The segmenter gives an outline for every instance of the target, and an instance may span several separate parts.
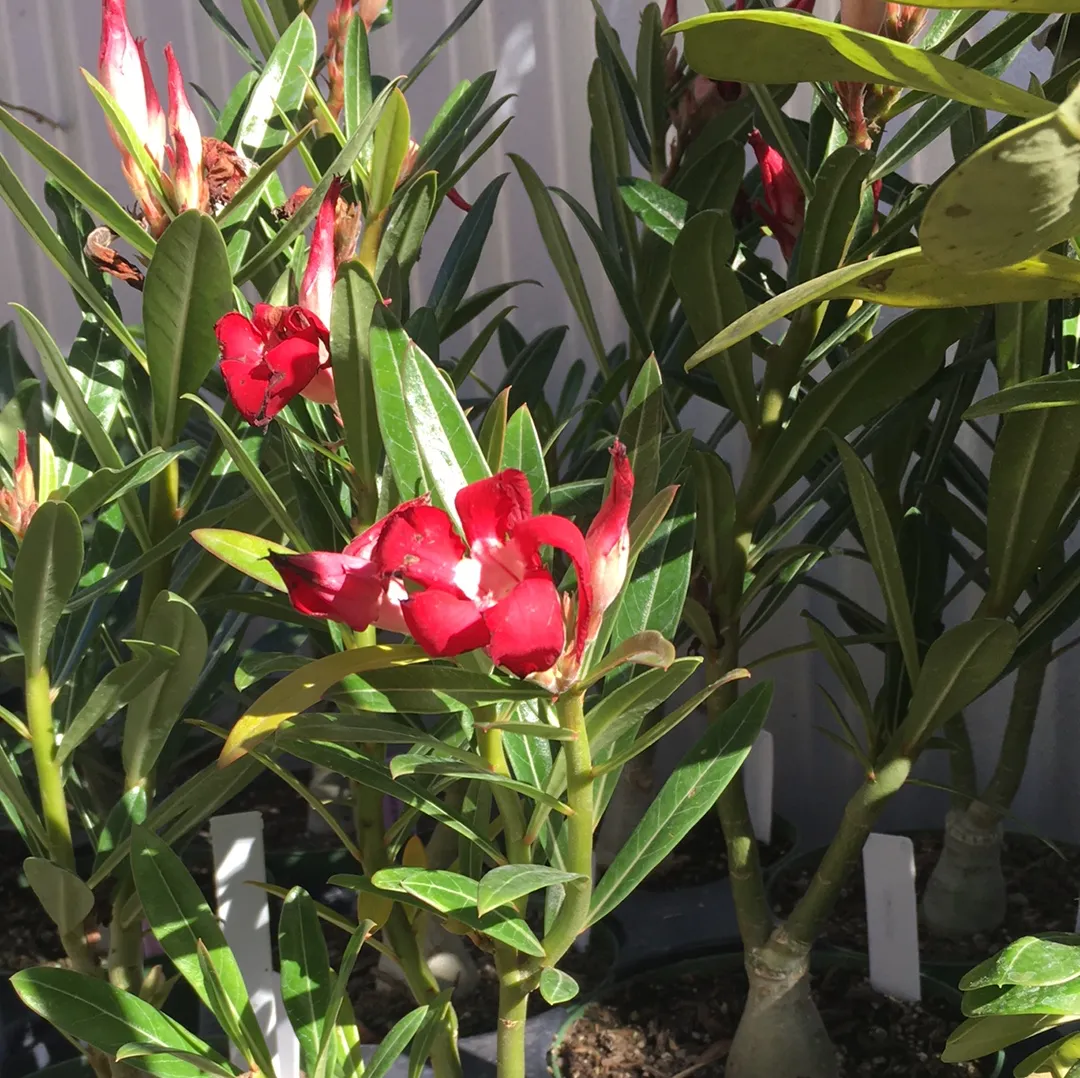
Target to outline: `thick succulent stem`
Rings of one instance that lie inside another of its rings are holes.
[[[837,1078],[839,1073],[837,1055],[811,995],[807,958],[793,958],[782,967],[762,965],[752,953],[746,963],[749,986],[747,1002],[726,1062],[725,1071],[727,1078]]]

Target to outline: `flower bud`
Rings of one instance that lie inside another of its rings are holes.
[[[760,132],[756,129],[749,134],[749,141],[758,160],[765,199],[765,205],[758,204],[754,207],[769,226],[779,244],[786,259],[790,260],[797,239],[803,228],[805,216],[805,195],[791,166],[776,149],[766,143]]]
[[[145,39],[139,38],[135,41],[139,54],[143,73],[146,101],[148,127],[145,145],[148,152],[159,168],[164,168],[167,137],[167,119],[161,105],[147,60],[145,50]]]
[[[35,480],[28,458],[26,433],[21,429],[18,433],[18,445],[16,461],[13,471],[13,489],[0,489],[0,522],[9,528],[18,540],[22,540],[32,517],[37,508]]]
[[[182,72],[171,45],[166,45],[165,52],[168,68],[168,84],[169,108],[168,125],[174,148],[173,186],[179,210],[197,209],[207,210],[209,206],[209,192],[203,164],[202,137],[198,122],[186,96]]]
[[[841,21],[843,25],[859,30],[875,34],[880,32],[885,18],[886,10],[886,3],[882,0],[841,0]]]
[[[611,451],[614,464],[612,484],[607,497],[586,533],[585,541],[591,567],[591,587],[592,599],[588,635],[589,640],[594,639],[600,627],[605,610],[616,600],[623,586],[627,574],[630,545],[628,523],[634,488],[634,477],[625,446],[616,439]]]
[[[126,21],[126,0],[102,0],[102,23],[99,54],[99,80],[125,115],[141,142],[148,144],[153,143],[147,111],[147,94],[142,56]],[[126,153],[118,134],[109,123],[110,134],[117,148]]]

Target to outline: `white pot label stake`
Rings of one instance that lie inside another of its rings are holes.
[[[299,1078],[299,1046],[283,1007],[279,976],[272,967],[269,909],[266,892],[248,881],[266,882],[266,872],[262,816],[257,811],[211,817],[210,825],[218,915],[226,941],[234,954],[248,990],[253,1010],[272,1053],[277,1078]],[[232,1047],[230,1058],[235,1065],[242,1066],[246,1063]]]
[[[863,852],[869,955],[870,982],[879,992],[898,999],[918,1001],[921,997],[914,853],[911,839],[904,836],[873,833],[867,837]]]
[[[773,817],[774,762],[774,738],[768,731],[760,731],[742,768],[743,781],[753,831],[756,838],[760,843],[767,845],[771,842]]]

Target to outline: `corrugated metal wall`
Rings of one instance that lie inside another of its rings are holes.
[[[486,182],[509,168],[508,152],[525,155],[543,177],[591,203],[585,85],[593,53],[589,0],[488,0],[467,28],[418,81],[409,94],[415,127],[422,130],[453,84],[491,69],[499,71],[493,96],[512,93],[515,119],[497,146],[462,185],[466,197],[475,197]],[[37,110],[61,126],[43,132],[121,199],[127,195],[100,113],[77,69],[96,67],[99,9],[96,0],[0,0],[0,100]],[[810,657],[795,657],[760,672],[776,679],[777,695],[770,725],[777,736],[778,806],[813,836],[828,833],[857,777],[854,767],[814,727],[832,723],[814,685],[828,677]],[[564,358],[587,354],[582,335],[537,234],[528,201],[513,178],[502,194],[492,237],[478,273],[476,288],[510,279],[536,279],[515,291],[516,323],[527,336],[562,322],[572,327]],[[1071,780],[1080,761],[1074,716],[1077,680],[1068,657],[1050,672],[1031,764],[1016,809],[1016,822],[1056,837],[1080,839],[1080,809]],[[156,71],[163,75],[160,47],[172,40],[188,77],[220,104],[244,63],[213,27],[196,0],[128,0],[133,30],[149,38]],[[30,305],[62,343],[74,336],[79,314],[60,277],[5,209],[0,209],[0,298]],[[397,20],[374,37],[374,67],[387,76],[405,71],[461,6],[462,0],[397,0]],[[624,335],[617,308],[585,238],[572,230],[606,343],[612,345]],[[828,604],[801,596],[748,648],[747,659],[804,638],[800,608],[828,616]],[[984,769],[993,762],[1008,699],[1006,685],[971,709],[970,719]],[[944,795],[911,787],[892,806],[885,822],[930,825],[942,819]],[[429,284],[460,215],[448,206],[434,226],[417,272],[420,295]],[[861,564],[836,558],[825,570],[832,582],[854,596],[877,592]],[[641,0],[604,0],[611,20],[626,42],[634,42]],[[40,170],[8,139],[2,149],[34,194],[40,193]],[[948,165],[948,153],[930,150],[911,169],[912,179],[932,180]],[[1030,46],[1018,65],[1017,82],[1046,61]],[[220,0],[220,5],[237,27],[245,26],[240,0]],[[939,761],[926,761],[921,771],[936,782],[947,780]],[[703,9],[702,0],[683,0],[684,16]],[[704,409],[693,417],[704,430],[709,417]],[[742,451],[734,444],[730,451],[737,467]]]

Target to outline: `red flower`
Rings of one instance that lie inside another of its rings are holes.
[[[22,539],[37,508],[35,479],[28,458],[26,434],[24,430],[19,430],[16,462],[13,471],[13,486],[12,490],[0,489],[0,522],[9,528],[18,540]]]
[[[249,422],[264,427],[299,393],[318,403],[333,404],[336,400],[329,354],[329,322],[336,268],[334,253],[335,212],[342,184],[339,178],[332,183],[318,214],[306,270],[300,287],[300,304],[285,308],[259,303],[250,319],[235,311],[225,316],[214,327],[221,349],[221,372],[233,404]]]
[[[803,228],[805,215],[805,196],[794,172],[789,164],[776,149],[768,145],[759,131],[754,129],[748,137],[758,161],[766,204],[755,203],[755,209],[769,227],[780,246],[785,258],[790,261],[796,242]]]
[[[401,607],[410,633],[429,654],[438,657],[454,655],[482,647],[494,662],[522,678],[551,669],[566,649],[580,662],[587,640],[591,594],[589,553],[579,529],[566,518],[553,515],[532,516],[532,496],[525,474],[512,469],[464,487],[454,499],[465,541],[458,535],[450,517],[440,509],[420,504],[401,513],[388,525],[373,556],[386,574],[398,575],[420,586]],[[564,607],[553,579],[540,556],[541,544],[564,550],[574,563],[578,581],[576,630],[568,647]]]
[[[402,504],[347,545],[342,553],[321,552],[293,555],[271,555],[270,560],[285,582],[293,607],[306,615],[340,622],[359,632],[373,625],[404,634],[407,630],[401,611],[401,604],[408,595],[400,582],[382,573],[371,557],[386,527],[398,516],[426,503],[424,498]]]

